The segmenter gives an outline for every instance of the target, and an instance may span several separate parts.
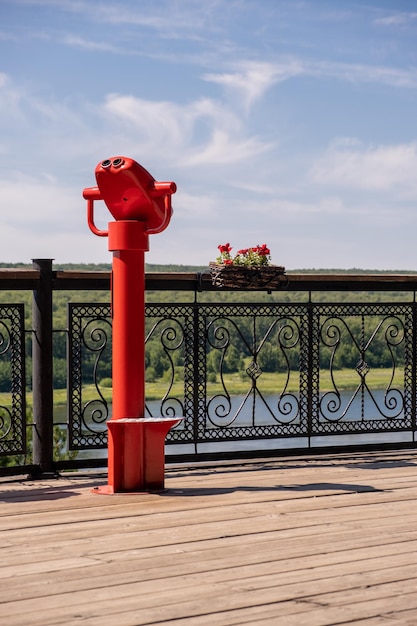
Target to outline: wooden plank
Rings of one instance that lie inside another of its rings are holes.
[[[417,613],[414,589],[417,581],[417,518],[414,455],[391,455],[385,463],[374,456],[357,456],[355,461],[294,462],[284,469],[280,463],[206,470],[171,472],[167,480],[173,490],[162,495],[99,497],[90,494],[87,479],[66,479],[59,485],[15,486],[2,496],[7,512],[0,508],[3,601],[0,614],[8,625],[93,624],[119,626],[175,623],[184,625],[279,624],[315,625],[353,622],[373,626],[372,619],[395,624],[405,615],[411,624]]]
[[[377,494],[375,498],[363,493],[359,498],[340,496],[328,496],[324,498],[313,497],[306,501],[289,503],[276,500],[262,502],[243,499],[228,505],[221,499],[210,499],[208,504],[193,509],[193,520],[191,526],[219,522],[223,524],[244,518],[248,521],[251,517],[254,524],[266,517],[272,524],[274,529],[287,530],[298,528],[311,528],[323,522],[323,507],[328,510],[334,528],[337,523],[372,523],[378,518],[380,524],[397,524],[400,511],[403,524],[414,519],[413,504],[417,495],[417,487],[405,500],[394,500],[393,494]],[[195,503],[187,502],[173,510],[157,506],[151,501],[147,504],[129,502],[125,501],[118,507],[113,507],[109,516],[107,509],[88,509],[73,509],[55,512],[52,518],[50,513],[19,515],[15,524],[15,517],[3,518],[0,524],[2,544],[13,539],[15,533],[20,531],[29,542],[31,535],[36,536],[39,549],[43,540],[48,541],[51,533],[58,531],[63,542],[78,538],[94,537],[101,531],[112,534],[122,534],[126,537],[137,530],[177,528],[187,532],[190,525],[189,506]],[[297,514],[301,511],[308,512],[308,516],[304,517]],[[242,525],[242,533],[246,532]]]
[[[27,599],[56,594],[96,589],[102,587],[111,587],[117,579],[117,585],[136,583],[142,583],[144,588],[147,584],[152,592],[155,587],[155,582],[163,578],[165,587],[180,580],[181,586],[189,587],[199,578],[207,585],[222,581],[245,581],[246,587],[252,584],[269,586],[274,575],[274,585],[299,583],[315,580],[325,581],[329,577],[333,578],[335,569],[339,576],[349,574],[356,577],[359,570],[361,576],[369,578],[374,572],[386,570],[385,575],[394,580],[406,577],[414,570],[416,565],[410,562],[410,551],[403,548],[404,552],[385,550],[380,550],[372,555],[366,548],[352,556],[351,551],[339,552],[330,556],[318,554],[310,557],[286,558],[278,558],[273,554],[265,552],[260,554],[249,546],[239,554],[226,549],[226,555],[220,555],[214,560],[196,560],[191,552],[188,559],[177,562],[175,555],[170,560],[166,558],[149,560],[145,563],[139,558],[133,561],[104,562],[90,566],[86,561],[82,572],[82,562],[75,566],[73,571],[60,567],[58,577],[48,570],[49,577],[33,580],[33,572],[26,573],[24,577],[17,579],[13,576],[2,582],[2,590],[9,603],[22,598],[22,588]],[[54,586],[51,592],[47,586],[50,582]]]
[[[203,581],[195,580],[191,590],[178,578],[175,587],[155,589],[155,585],[149,586],[138,583],[95,590],[94,597],[87,591],[14,603],[14,612],[5,605],[2,615],[11,626],[25,618],[34,626],[71,620],[76,616],[80,618],[99,612],[110,624],[110,617],[117,615],[119,625],[120,613],[133,610],[140,624],[147,624],[147,620],[178,619],[191,615],[211,615],[213,620],[219,612],[273,603],[289,609],[288,616],[296,614],[299,624],[320,623],[324,607],[330,608],[322,623],[338,623],[328,621],[328,614],[357,619],[374,615],[374,611],[392,610],[392,601],[404,608],[417,607],[417,599],[415,595],[415,582],[416,566],[413,567],[411,580],[390,582],[389,568],[384,571],[386,578],[379,571],[371,587],[356,574],[350,578],[345,576],[330,576],[323,590],[323,581],[314,581],[309,585],[305,583],[285,584],[277,587],[273,578],[269,580],[269,586],[252,589],[249,581],[212,582],[209,586]],[[53,616],[55,622],[43,621],[42,610]],[[334,606],[329,607],[328,599],[333,600]],[[297,624],[293,619],[284,623]],[[399,604],[398,599],[404,599],[404,604]]]
[[[141,520],[117,525],[104,521],[99,524],[88,524],[86,533],[84,523],[72,524],[70,531],[66,527],[26,529],[18,532],[5,532],[1,539],[3,547],[3,567],[0,571],[0,577],[6,576],[6,565],[11,563],[15,566],[23,564],[38,554],[45,558],[52,555],[68,556],[75,550],[87,544],[89,554],[99,556],[109,551],[118,552],[147,549],[153,546],[177,546],[182,548],[190,542],[212,542],[224,538],[235,537],[237,542],[264,541],[279,537],[280,543],[284,545],[290,541],[302,542],[321,541],[328,543],[337,543],[346,538],[358,536],[358,540],[365,537],[376,544],[396,542],[400,536],[410,541],[416,537],[415,517],[411,515],[404,515],[399,529],[398,516],[392,515],[388,518],[379,518],[374,517],[364,520],[359,515],[350,521],[348,517],[327,515],[323,511],[323,518],[306,521],[286,515],[281,518],[270,514],[242,519],[239,515],[197,521],[191,526],[186,524],[184,518],[182,525],[171,525],[169,519],[164,527],[163,519],[155,522],[155,527],[152,527],[152,520],[147,520],[141,527]],[[379,534],[374,534],[375,519],[378,519]],[[59,542],[59,552],[55,545]],[[31,546],[30,553],[27,546]]]
[[[383,493],[377,497],[379,501],[385,500],[413,498],[415,489],[415,474],[411,473],[406,480],[400,476],[394,481],[382,476],[370,486],[357,483],[335,483],[327,482],[313,483],[303,482],[277,485],[262,485],[260,473],[253,477],[250,485],[248,480],[228,486],[209,487],[206,480],[204,487],[188,489],[182,485],[179,479],[170,481],[168,492],[158,495],[151,494],[120,496],[92,496],[86,488],[75,490],[70,487],[61,487],[59,493],[52,488],[38,489],[33,496],[33,502],[27,502],[25,494],[21,495],[13,501],[7,500],[0,509],[0,526],[5,527],[4,519],[11,513],[15,519],[19,520],[15,505],[20,501],[19,511],[23,525],[28,513],[44,514],[42,525],[49,516],[50,500],[55,500],[54,509],[57,516],[61,511],[63,516],[71,515],[72,510],[75,518],[79,509],[88,509],[93,517],[99,518],[103,515],[118,517],[119,507],[123,506],[123,512],[135,507],[139,502],[144,504],[149,514],[158,510],[187,510],[189,498],[193,498],[193,510],[211,506],[209,499],[227,497],[227,503],[241,502],[241,492],[246,493],[245,501],[249,503],[276,501],[279,495],[279,501],[287,500],[291,501],[290,506],[294,506],[294,501],[301,498],[357,493],[377,494],[378,490]],[[395,488],[399,495],[393,496],[387,492]],[[78,494],[77,499],[69,504],[68,499]],[[222,477],[217,477],[213,479],[219,483]]]

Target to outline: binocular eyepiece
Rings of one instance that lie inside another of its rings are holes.
[[[116,168],[121,167],[124,163],[124,159],[121,157],[116,157],[118,158],[104,160],[101,164],[101,167],[105,169],[109,168],[111,165]]]
[[[172,215],[171,195],[176,192],[176,184],[172,182],[157,182],[146,169],[132,159],[120,155],[104,160],[96,166],[95,171],[97,187],[84,189],[83,196],[89,203],[89,225],[94,234],[103,233],[95,228],[92,217],[92,204],[95,200],[102,199],[116,221],[129,220],[144,222],[144,228],[147,233],[155,233],[162,232],[168,225]]]

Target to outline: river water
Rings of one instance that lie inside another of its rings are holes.
[[[328,435],[317,435],[311,438],[305,437],[282,437],[267,439],[207,442],[198,445],[198,452],[203,453],[254,451],[268,450],[303,449],[321,447],[354,445],[389,442],[396,443],[413,441],[412,431],[392,432]],[[326,421],[339,423],[375,420],[385,424],[387,419],[394,425],[401,425],[404,415],[402,396],[398,393],[393,393],[387,396],[383,390],[377,390],[363,396],[359,394],[355,396],[353,392],[342,392],[339,399],[333,394],[321,395],[321,412]],[[223,401],[223,407],[219,406],[220,400],[217,401],[217,417],[215,410],[216,406],[211,406],[209,413],[213,423],[208,422],[208,427],[247,426],[253,423],[252,403],[243,396],[232,396],[230,406]],[[284,413],[278,410],[280,400],[278,396],[266,396],[263,400],[257,399],[255,425],[266,425],[276,423],[273,414],[281,422],[298,423],[296,398],[289,396]],[[167,460],[170,455],[191,454],[195,452],[194,444],[167,444],[166,449]],[[87,450],[78,452],[78,458],[107,459],[107,450]],[[149,401],[147,405],[153,417],[159,417],[160,401]],[[54,421],[65,421],[66,407],[59,407]],[[97,429],[106,430],[107,426],[103,424]]]

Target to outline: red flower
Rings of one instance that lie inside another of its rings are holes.
[[[266,244],[262,244],[261,246],[258,246],[256,250],[253,251],[255,251],[262,256],[268,256],[270,255],[270,251]]]
[[[216,260],[217,264],[228,265],[245,266],[249,267],[262,266],[268,265],[270,261],[270,251],[266,244],[258,245],[254,247],[238,250],[238,252],[233,258],[231,255],[232,248],[229,242],[225,244],[218,245],[218,250],[220,251],[220,255]]]

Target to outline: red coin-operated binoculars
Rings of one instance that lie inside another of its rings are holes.
[[[124,157],[113,157],[98,164],[95,170],[97,186],[84,189],[83,196],[87,201],[88,223],[90,230],[97,236],[108,237],[108,246],[113,255],[111,290],[113,336],[112,359],[113,395],[112,416],[108,423],[108,485],[95,490],[106,494],[164,489],[165,438],[170,429],[184,418],[145,417],[145,268],[144,253],[149,250],[149,235],[161,232],[168,226],[172,215],[171,196],[177,190],[174,182],[158,182],[140,165],[132,159]],[[109,222],[107,231],[98,229],[94,222],[94,204],[95,200],[103,200],[116,221]]]

